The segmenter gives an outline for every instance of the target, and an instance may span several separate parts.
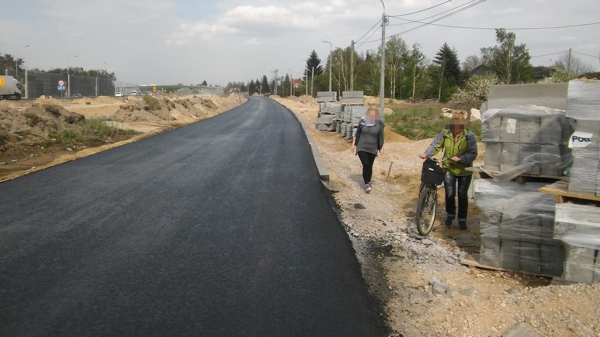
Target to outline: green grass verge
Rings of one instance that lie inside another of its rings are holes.
[[[55,139],[57,143],[65,145],[73,145],[77,144],[88,145],[95,145],[99,143],[103,143],[109,140],[127,139],[136,134],[134,130],[129,129],[125,130],[113,127],[107,124],[106,121],[99,119],[86,119],[84,127],[80,131],[76,131],[69,129],[65,129],[52,132],[48,135],[50,139]]]
[[[414,106],[406,105],[400,106],[390,106],[394,112],[390,115],[386,115],[386,124],[395,132],[412,140],[420,140],[435,137],[445,126],[450,119],[442,117],[441,109],[438,105],[428,106],[416,105]],[[468,127],[479,139],[481,132],[481,122],[471,122]]]

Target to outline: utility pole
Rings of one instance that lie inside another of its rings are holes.
[[[572,67],[572,50],[570,47],[569,51],[568,60],[568,72],[569,76],[571,75]]]
[[[385,112],[384,108],[385,82],[385,37],[386,39],[385,31],[385,27],[387,22],[387,18],[385,12],[385,5],[383,1],[384,0],[380,0],[383,5],[382,22],[382,30],[381,53],[381,68],[380,91],[380,115],[383,121],[384,120]]]
[[[278,93],[277,89],[278,75],[278,71],[280,70],[276,69],[273,73],[274,73],[274,88],[275,86],[274,94],[277,95]]]
[[[329,66],[329,92],[333,91],[332,90],[332,60],[331,56],[332,48],[332,43],[328,41],[323,41],[323,43],[329,43],[330,47],[329,58],[328,56]]]
[[[350,80],[350,91],[354,91],[354,41],[351,41],[351,63],[350,68],[351,66],[350,73],[351,71]]]
[[[290,96],[293,96],[293,74],[292,70],[288,68],[288,69],[290,72]]]
[[[311,82],[311,97],[314,97],[314,66],[312,67]]]

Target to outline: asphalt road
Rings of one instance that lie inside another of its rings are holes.
[[[381,309],[369,295],[350,242],[323,192],[303,131],[292,114],[270,99],[259,97],[223,115],[131,144],[0,184],[0,336],[385,336],[387,330],[380,315]]]

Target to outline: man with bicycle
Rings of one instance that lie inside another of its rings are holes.
[[[444,177],[445,197],[447,217],[444,224],[449,228],[456,217],[456,206],[455,197],[458,193],[458,222],[461,230],[467,230],[468,198],[468,192],[472,177],[472,172],[465,169],[471,166],[478,154],[477,149],[477,141],[473,132],[465,128],[465,120],[454,118],[446,125],[446,128],[437,135],[431,144],[420,157],[425,160],[428,157],[434,156],[441,151],[444,151],[444,159],[442,166],[446,172]]]

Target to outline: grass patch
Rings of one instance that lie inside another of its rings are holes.
[[[42,119],[42,118],[36,114],[32,113],[25,113],[24,116],[25,116],[27,120],[27,124],[32,127],[36,125],[43,120]]]
[[[215,109],[216,107],[216,106],[212,100],[205,99],[201,99],[201,104],[210,109]]]
[[[391,115],[386,115],[386,124],[395,132],[412,140],[420,140],[434,137],[443,130],[449,119],[442,117],[442,104],[436,104],[428,105],[424,104],[400,104],[388,106],[394,111]],[[481,132],[481,122],[471,122],[468,127],[479,139]]]
[[[99,119],[86,119],[84,127],[80,131],[76,131],[69,129],[65,129],[49,133],[49,139],[55,139],[57,144],[68,145],[74,145],[78,144],[92,146],[110,141],[113,141],[126,139],[136,134],[136,131],[129,129],[125,130],[114,127],[107,124],[106,121]]]
[[[5,145],[8,140],[9,140],[10,136],[8,134],[0,133],[0,146]]]
[[[159,110],[162,108],[160,103],[159,100],[153,97],[149,96],[143,96],[143,99],[145,103],[149,106],[150,110],[154,111],[155,110]]]

